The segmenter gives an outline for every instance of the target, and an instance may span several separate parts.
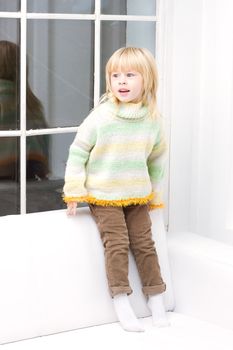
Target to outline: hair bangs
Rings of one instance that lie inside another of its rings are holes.
[[[134,51],[132,48],[125,48],[118,50],[115,55],[113,55],[111,61],[110,59],[109,64],[107,68],[108,72],[109,75],[113,72],[120,71],[124,72],[132,70],[134,70],[140,73],[144,72],[143,71],[143,68],[140,60],[138,56]]]

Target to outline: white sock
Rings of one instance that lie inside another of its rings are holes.
[[[162,294],[157,294],[159,295],[155,295],[149,296],[149,298],[148,305],[152,313],[152,315],[153,325],[159,327],[165,327],[170,325],[169,321],[167,317],[165,307],[163,302],[163,298]]]
[[[123,329],[127,331],[137,332],[141,332],[145,330],[144,329],[140,322],[136,317],[130,304],[127,294],[120,294],[113,297],[113,301],[115,310],[119,321]]]

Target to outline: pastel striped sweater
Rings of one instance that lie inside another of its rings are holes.
[[[145,204],[149,202],[151,207],[163,207],[161,193],[161,183],[164,173],[164,157],[166,146],[161,122],[157,119],[152,119],[149,115],[147,107],[140,104],[126,103],[116,104],[108,100],[97,107],[92,111],[79,127],[76,137],[70,147],[68,160],[66,166],[64,192],[64,201],[86,202],[100,205],[125,206],[133,204]]]

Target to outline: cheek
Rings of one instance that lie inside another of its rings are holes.
[[[116,81],[111,81],[111,88],[114,92],[116,90],[118,85],[117,85]]]
[[[144,87],[143,83],[141,83],[138,88],[139,93],[142,95],[144,91]]]
[[[109,81],[109,86],[112,91],[114,88],[114,81],[110,76]]]
[[[137,84],[137,92],[142,94],[143,90],[143,84],[139,82],[139,84]]]

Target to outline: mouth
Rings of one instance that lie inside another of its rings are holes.
[[[131,90],[125,89],[119,89],[118,92],[121,93],[127,93]]]

